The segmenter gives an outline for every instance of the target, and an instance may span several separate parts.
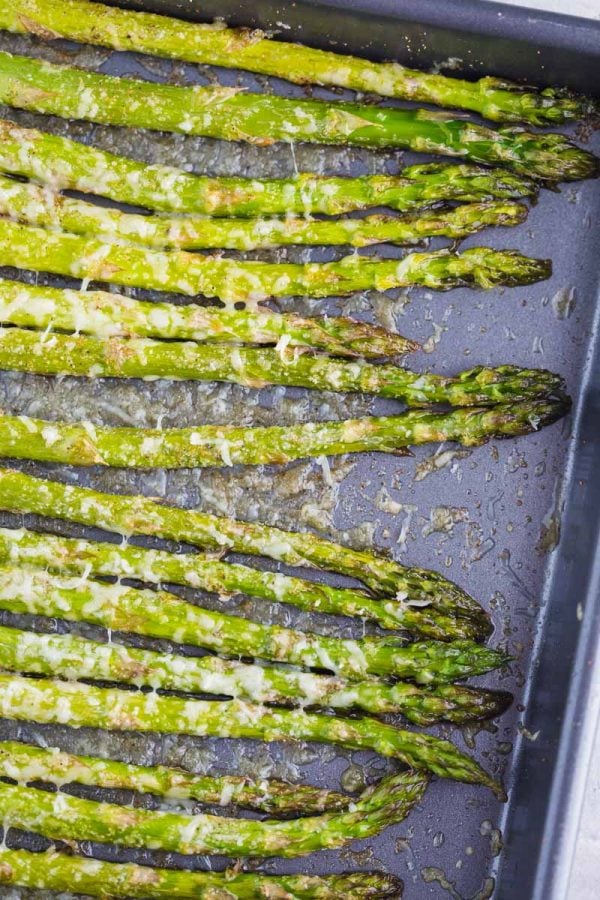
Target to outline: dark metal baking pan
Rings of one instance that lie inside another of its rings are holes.
[[[434,460],[435,448],[419,448],[412,459],[364,455],[355,465],[332,463],[330,478],[314,463],[278,468],[164,476],[30,467],[56,477],[122,491],[137,490],[178,502],[299,527],[313,526],[358,545],[372,540],[404,561],[438,568],[469,589],[492,613],[496,628],[493,640],[518,657],[509,674],[481,680],[514,691],[516,704],[494,727],[451,734],[460,746],[468,745],[485,765],[504,776],[511,797],[504,807],[482,790],[437,781],[410,820],[342,853],[327,853],[286,864],[270,861],[264,868],[315,871],[384,867],[404,878],[407,900],[442,897],[511,900],[563,898],[573,842],[574,804],[582,792],[585,746],[581,741],[600,620],[600,574],[594,564],[600,540],[600,439],[600,348],[598,340],[598,182],[564,186],[559,194],[545,190],[524,226],[485,234],[465,244],[488,243],[554,259],[553,279],[529,288],[489,292],[461,290],[435,295],[417,289],[407,298],[361,297],[311,308],[341,309],[386,321],[391,310],[401,331],[429,343],[433,354],[417,354],[409,364],[448,373],[475,363],[540,365],[562,372],[576,403],[570,419],[536,435]],[[600,26],[595,23],[487,3],[452,0],[326,0],[296,3],[163,0],[129,3],[118,3],[205,20],[217,15],[235,23],[259,25],[304,42],[423,66],[446,65],[468,77],[487,72],[533,83],[566,85],[593,94],[600,90]],[[3,373],[0,379],[0,403],[7,409],[44,416],[82,415],[114,425],[139,406],[142,424],[153,424],[161,414],[165,425],[240,416],[263,423],[334,417],[348,410],[392,409],[393,405],[278,390],[251,392],[231,386],[207,387],[68,382]],[[390,170],[417,157],[305,147],[259,149],[164,135],[127,137],[115,130],[10,113],[13,117],[137,155],[222,172],[285,174],[297,167],[349,172]],[[2,724],[2,734],[19,734],[74,749],[112,753],[139,760],[250,766],[230,742],[120,737]],[[336,786],[341,775],[377,777],[381,759],[328,753],[324,747],[297,754],[275,747],[261,753],[251,753],[270,770]],[[82,55],[72,43],[51,48],[4,35],[1,46],[100,67],[105,71],[204,82],[207,70],[101,51]],[[215,69],[216,78],[258,87],[266,80]],[[303,90],[272,80],[273,89],[297,94]],[[281,619],[294,615],[288,610],[272,611]],[[575,127],[574,136],[591,140]]]

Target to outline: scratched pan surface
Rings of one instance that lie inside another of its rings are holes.
[[[533,287],[488,292],[460,290],[435,295],[423,290],[309,303],[297,299],[284,305],[308,312],[343,311],[391,326],[423,342],[426,351],[412,357],[409,365],[447,374],[478,363],[544,366],[562,373],[575,400],[575,415],[535,436],[466,451],[449,446],[417,449],[413,458],[373,455],[268,468],[136,473],[27,465],[30,471],[107,490],[138,491],[179,504],[295,528],[313,528],[355,546],[380,546],[403,562],[435,567],[464,586],[490,610],[496,627],[493,641],[516,657],[508,673],[479,680],[515,692],[515,705],[500,721],[479,730],[441,730],[507,782],[512,799],[504,807],[484,790],[437,780],[408,821],[340,853],[329,852],[288,863],[267,861],[262,870],[323,872],[365,868],[390,870],[404,878],[407,898],[530,898],[541,841],[555,838],[567,768],[555,765],[568,689],[578,690],[582,716],[586,692],[585,676],[577,682],[577,661],[598,609],[587,599],[589,564],[597,538],[598,492],[593,416],[599,400],[588,384],[599,368],[594,349],[598,262],[599,184],[583,183],[544,193],[519,229],[492,231],[463,244],[485,243],[554,259],[554,277]],[[268,3],[204,5],[204,15],[230,15],[233,21],[292,28],[284,33],[321,44],[326,34],[353,50],[428,65],[445,62],[467,73],[487,72],[594,89],[594,26],[575,22],[567,30],[558,18],[466,3],[444,4],[446,19],[452,11],[453,30],[445,29],[436,4],[345,2],[330,0],[323,4],[298,3],[283,12]],[[87,418],[100,423],[174,426],[210,422],[269,424],[396,410],[394,403],[279,388],[250,391],[237,386],[62,380],[4,373],[0,377],[0,405],[7,410],[50,418]],[[163,736],[134,736],[0,723],[0,732],[81,752],[94,752],[142,762],[182,763],[198,771],[213,769],[301,778],[332,787],[358,788],[392,768],[374,755],[342,753],[326,746],[284,746]],[[73,124],[7,111],[10,117],[147,160],[166,162],[216,174],[289,175],[297,169],[336,173],[393,172],[416,156],[303,146],[262,149],[207,140]],[[302,96],[305,90],[272,80],[61,43],[49,48],[34,41],[2,35],[1,47],[118,74],[193,84],[217,81]],[[188,599],[259,618],[339,633],[352,633],[349,624],[237,598],[226,602],[189,591]],[[182,859],[83,846],[104,857],[222,868],[226,859]],[[291,250],[262,255],[278,259],[330,259],[330,251]],[[155,2],[146,8],[189,14],[190,4]],[[85,533],[53,522],[28,521],[67,533]],[[552,778],[555,782],[554,817],[545,815]],[[573,133],[598,151],[598,140],[576,128]],[[64,623],[37,620],[38,627],[65,631]],[[10,840],[41,847],[38,839],[13,835]],[[24,897],[28,893],[4,889],[1,896]],[[100,630],[80,627],[79,632],[102,638]],[[3,523],[20,524],[20,518],[4,516]],[[11,277],[35,277],[7,271]]]

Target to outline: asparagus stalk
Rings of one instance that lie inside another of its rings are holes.
[[[0,674],[0,716],[14,720],[26,720],[41,724],[61,723],[76,727],[92,727],[106,730],[175,733],[199,736],[293,742],[299,741],[324,742],[355,750],[372,750],[383,756],[397,759],[414,769],[429,771],[441,777],[487,786],[501,799],[505,798],[504,790],[476,761],[462,753],[450,742],[425,733],[405,731],[371,718],[346,718],[297,710],[273,709],[236,700],[220,701],[198,700],[93,686],[78,682],[61,682]]]
[[[375,679],[352,683],[343,679],[275,667],[246,664],[210,656],[191,658],[128,647],[122,644],[96,642],[71,635],[38,634],[0,625],[0,665],[3,670],[36,675],[55,676],[72,680],[108,681],[192,693],[219,695],[260,703],[342,710],[360,710],[375,715],[399,712],[408,720],[420,725],[438,722],[446,717],[446,712],[461,722],[474,718],[488,718],[506,709],[511,695],[473,692],[453,685],[446,686],[439,692],[401,683],[391,685]]]
[[[97,897],[142,898],[179,898],[211,900],[219,895],[240,900],[257,900],[263,898],[282,900],[338,900],[344,896],[362,900],[392,896],[396,898],[402,894],[402,883],[393,876],[382,873],[363,872],[323,876],[305,875],[264,875],[260,873],[240,873],[237,869],[225,872],[197,871],[152,868],[129,863],[113,863],[90,858],[72,856],[52,850],[41,853],[0,847],[0,884],[81,894]]]
[[[271,263],[260,261],[243,261],[182,251],[158,251],[136,245],[103,241],[93,237],[46,230],[0,218],[0,264],[78,278],[109,282],[126,286],[169,291],[191,296],[201,295],[233,303],[256,302],[273,297],[304,295],[318,298],[374,289],[379,290],[414,285],[443,290],[462,285],[490,288],[500,285],[516,286],[542,280],[551,274],[551,261],[528,258],[511,250],[500,251],[484,247],[471,248],[460,254],[445,250],[410,253],[401,260],[372,258],[354,254],[330,263]]]
[[[96,787],[133,790],[175,800],[191,799],[205,804],[243,807],[276,816],[317,814],[327,811],[347,809],[352,799],[340,793],[303,784],[294,784],[274,779],[255,780],[242,776],[210,776],[193,774],[183,769],[163,766],[142,766],[104,758],[71,755],[56,748],[41,748],[18,741],[0,741],[0,772],[2,777],[12,779],[22,784],[35,781],[53,784],[60,788],[69,782]]]
[[[21,127],[8,120],[0,120],[0,170],[33,179],[52,186],[55,190],[70,189],[103,196],[115,201],[162,211],[217,216],[274,216],[320,214],[335,215],[385,205],[402,212],[444,201],[473,202],[507,200],[536,195],[537,187],[529,178],[506,171],[463,164],[429,164],[407,167],[398,175],[377,175],[358,177],[330,177],[301,173],[294,178],[262,180],[238,177],[206,177],[161,165],[150,165],[79,143],[64,137]]]
[[[460,239],[488,227],[518,225],[526,219],[528,210],[524,204],[513,201],[491,201],[396,217],[376,215],[360,219],[323,220],[300,217],[245,219],[217,219],[195,216],[157,216],[126,213],[68,197],[32,183],[22,183],[0,174],[0,214],[21,222],[37,226],[64,230],[72,233],[96,236],[106,240],[117,239],[158,249],[218,249],[249,250],[294,245],[348,245],[359,247],[380,243],[413,244],[427,238],[439,236]]]
[[[192,342],[169,342],[140,338],[127,339],[113,338],[106,340],[84,335],[46,334],[13,327],[0,329],[0,368],[46,375],[67,375],[80,377],[159,378],[230,382],[256,389],[273,383],[319,390],[356,391],[401,400],[409,406],[422,406],[433,403],[448,403],[454,406],[492,405],[502,401],[523,402],[549,396],[562,390],[562,381],[559,376],[545,370],[525,370],[510,366],[471,369],[452,377],[413,372],[398,366],[336,359],[321,354],[301,353],[285,353],[273,348],[241,348],[228,345],[205,345]],[[209,437],[213,432],[209,429],[197,434],[202,435]],[[216,443],[224,446],[215,431]]]
[[[418,349],[418,344],[383,328],[342,317],[302,318],[290,313],[283,315],[266,310],[257,311],[207,307],[191,304],[183,306],[165,302],[149,302],[101,291],[74,291],[0,280],[0,322],[47,331],[54,329],[92,334],[104,338],[133,336],[227,343],[277,344],[281,347],[307,347],[325,350],[336,356],[372,358],[401,354]]]
[[[0,56],[0,102],[23,109],[70,118],[122,126],[137,127],[268,145],[276,141],[350,145],[373,148],[396,147],[453,156],[479,163],[507,165],[516,172],[552,181],[586,178],[597,173],[597,160],[593,155],[578,148],[560,134],[534,134],[515,129],[494,130],[463,119],[452,119],[440,113],[419,109],[386,108],[356,103],[337,103],[243,92],[231,87],[186,87],[148,82],[95,73],[2,52]]]
[[[105,544],[21,530],[0,529],[0,559],[12,562],[0,565],[0,608],[15,613],[50,616],[98,625],[111,630],[133,633],[205,648],[226,656],[260,657],[278,662],[330,671],[349,680],[362,680],[372,675],[409,679],[421,684],[447,682],[488,671],[507,662],[508,658],[499,652],[464,640],[443,644],[438,641],[404,643],[400,638],[341,639],[272,625],[265,625],[190,604],[165,591],[141,590],[117,584],[107,584],[88,579],[89,575],[127,577],[159,583],[165,581],[197,587],[198,556],[189,554],[177,555],[125,545]],[[60,573],[61,577],[47,573],[46,568]],[[76,578],[64,577],[64,573],[77,574]]]
[[[486,408],[457,409],[451,412],[433,413],[424,410],[412,411],[396,416],[370,417],[331,422],[313,422],[292,426],[248,427],[204,425],[193,428],[153,429],[130,427],[103,427],[84,422],[73,424],[0,414],[0,457],[18,458],[85,466],[99,465],[126,468],[176,468],[284,463],[302,458],[371,451],[395,453],[411,445],[442,441],[454,441],[466,446],[478,446],[493,438],[518,436],[531,433],[554,422],[569,410],[568,400],[535,400]]]
[[[241,592],[255,597],[273,602],[288,603],[302,609],[315,612],[358,617],[376,622],[382,627],[393,630],[423,623],[424,629],[431,620],[447,637],[462,636],[480,636],[483,629],[478,620],[473,623],[456,622],[454,618],[435,611],[408,608],[394,599],[385,601],[371,596],[361,590],[335,587],[277,573],[259,570],[250,567],[208,558],[197,558],[193,564],[193,573],[186,576],[194,581],[196,587],[221,593]],[[186,559],[181,567],[185,569],[189,564]]]
[[[187,855],[209,853],[248,857],[270,856],[297,857],[316,851],[341,847],[355,839],[363,839],[377,834],[390,825],[402,821],[422,798],[428,782],[422,774],[405,772],[386,779],[363,793],[350,810],[285,821],[260,821],[242,818],[229,818],[207,814],[187,815],[169,811],[138,809],[15,785],[0,783],[0,811],[7,826],[33,830],[48,838],[75,841],[91,840],[106,843],[116,843],[124,847],[170,851]]]
[[[470,110],[495,121],[524,122],[542,127],[584,117],[593,109],[591,101],[555,88],[537,89],[486,76],[473,82],[405,67],[393,62],[380,62],[270,39],[263,31],[230,28],[189,22],[150,13],[119,9],[83,0],[63,0],[59,10],[51,0],[18,0],[0,11],[0,27],[19,33],[30,33],[48,40],[62,37],[121,50],[128,50],[199,63],[238,68],[281,78],[300,84],[312,83],[380,94],[384,96]]]
[[[456,637],[481,638],[490,629],[485,614],[475,615],[465,621],[443,611],[416,608],[393,600],[384,601],[359,590],[339,588],[273,572],[268,572],[203,556],[171,556],[167,554],[166,560],[159,560],[157,568],[160,572],[178,574],[179,580],[198,588],[222,594],[242,593],[272,602],[289,603],[301,609],[336,615],[355,616],[376,622],[384,629],[415,628],[419,634],[428,631],[442,633],[446,640]],[[144,552],[127,554],[136,559],[138,564],[144,559]]]
[[[253,523],[165,505],[142,496],[101,493],[87,488],[39,478],[12,469],[0,469],[0,508],[22,513],[31,513],[69,520],[115,532],[127,537],[137,533],[172,539],[222,553],[235,552],[268,557],[293,566],[312,566],[356,578],[372,589],[376,595],[394,598],[401,607],[406,600],[427,601],[434,609],[456,615],[460,613],[487,620],[486,614],[475,600],[447,579],[437,573],[416,567],[407,567],[385,557],[366,551],[355,550],[319,537],[311,532],[291,532],[258,523]]]

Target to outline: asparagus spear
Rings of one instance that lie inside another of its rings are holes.
[[[38,634],[0,625],[0,664],[3,670],[77,680],[107,681],[193,693],[221,695],[254,702],[306,707],[359,710],[375,715],[399,712],[408,720],[420,725],[434,723],[447,718],[460,723],[475,718],[488,718],[506,709],[511,695],[473,692],[453,685],[443,687],[440,692],[401,683],[391,685],[375,679],[352,683],[342,679],[282,668],[246,664],[210,656],[191,658],[128,647],[122,644],[96,642],[71,635]]]
[[[247,808],[277,816],[293,815],[311,815],[327,811],[347,809],[352,799],[340,793],[303,784],[294,784],[274,779],[253,780],[243,776],[217,776],[195,775],[181,768],[136,765],[110,759],[75,755],[63,752],[56,748],[48,749],[16,741],[0,741],[0,775],[23,784],[35,781],[53,784],[59,787],[69,783],[106,788],[128,789],[177,800],[190,799],[206,804],[226,806],[233,805]]]
[[[365,362],[336,359],[321,354],[280,352],[273,348],[253,348],[180,342],[169,342],[140,338],[127,339],[113,338],[107,340],[85,335],[45,334],[18,328],[0,328],[0,368],[49,375],[65,375],[85,377],[165,378],[232,382],[255,388],[278,384],[322,390],[355,391],[401,400],[410,406],[422,406],[433,403],[447,403],[458,406],[491,405],[501,401],[529,401],[562,391],[562,381],[559,376],[545,370],[524,370],[511,366],[471,369],[452,377],[413,372],[395,365],[376,365]]]
[[[21,127],[10,121],[0,119],[0,169],[12,174],[30,178],[53,186],[55,190],[68,189],[104,196],[116,201],[163,211],[218,216],[301,215],[320,214],[337,215],[380,205],[405,211],[445,201],[469,202],[513,199],[537,194],[537,186],[529,179],[501,169],[491,169],[465,164],[429,164],[407,167],[398,175],[376,175],[351,178],[300,173],[295,178],[262,180],[238,177],[205,177],[162,165],[150,165],[76,142],[64,137]]]
[[[447,579],[437,573],[416,567],[407,567],[385,557],[366,551],[355,550],[319,537],[310,532],[291,532],[269,526],[161,504],[142,496],[101,493],[90,489],[39,478],[12,469],[0,469],[0,509],[66,519],[116,532],[126,537],[137,533],[172,539],[223,553],[231,551],[269,557],[293,566],[311,566],[336,572],[362,581],[379,596],[390,596],[398,601],[425,600],[435,609],[455,615],[460,613],[487,620],[486,614],[475,600]]]
[[[324,613],[361,617],[375,621],[383,627],[396,629],[412,622],[418,624],[423,620],[425,624],[431,620],[443,631],[448,617],[427,610],[422,616],[419,609],[404,611],[403,605],[394,600],[384,601],[372,597],[362,591],[345,588],[338,588],[277,573],[263,571],[248,567],[199,556],[190,563],[185,557],[179,567],[183,569],[189,568],[186,578],[205,590],[227,593],[240,592],[273,602],[289,603],[299,608]],[[451,618],[448,624],[451,638],[453,625],[459,635],[466,633],[470,637],[481,632],[478,621],[469,629],[469,623],[456,622]]]
[[[435,211],[415,213],[403,217],[371,216],[361,219],[322,220],[300,217],[245,219],[217,219],[194,216],[155,216],[126,213],[68,197],[32,183],[22,183],[0,174],[0,214],[21,222],[41,227],[64,229],[72,233],[92,235],[108,240],[117,239],[159,249],[203,249],[216,248],[247,250],[293,245],[348,245],[359,247],[380,243],[413,244],[426,238],[438,236],[460,239],[491,226],[514,226],[526,220],[528,209],[524,204],[513,201],[491,201]]]
[[[320,850],[341,847],[353,840],[376,835],[389,825],[402,821],[422,798],[428,779],[419,773],[405,772],[384,780],[374,787],[366,790],[350,810],[285,821],[261,821],[204,814],[191,815],[157,810],[138,809],[15,785],[0,783],[0,812],[6,825],[35,831],[48,838],[79,841],[88,840],[118,844],[125,847],[170,851],[184,854],[215,853],[233,856],[254,857],[275,855],[292,858]]]
[[[0,56],[0,102],[37,112],[101,123],[183,133],[268,145],[276,141],[350,145],[374,148],[399,147],[424,152],[455,156],[477,163],[505,164],[517,172],[551,181],[587,178],[597,173],[597,160],[593,155],[578,148],[560,134],[534,134],[515,129],[494,130],[463,119],[454,119],[422,109],[383,108],[364,104],[291,99],[273,95],[245,93],[231,87],[185,87],[147,82],[95,73],[2,52]]]
[[[47,330],[56,329],[94,334],[103,338],[134,335],[148,337],[227,343],[277,344],[281,347],[308,347],[325,350],[336,356],[373,358],[401,354],[418,349],[418,344],[383,328],[342,317],[302,318],[291,313],[281,314],[265,311],[239,310],[136,300],[109,292],[65,290],[10,281],[0,280],[0,322]]]
[[[258,570],[250,567],[207,558],[195,560],[193,575],[187,577],[193,578],[197,587],[222,593],[240,592],[273,602],[288,603],[301,609],[325,613],[358,617],[376,622],[383,628],[396,629],[423,622],[425,627],[432,620],[440,631],[447,631],[447,636],[480,636],[482,628],[477,620],[470,628],[470,623],[455,622],[454,618],[428,610],[423,613],[418,609],[407,608],[395,600],[382,601],[360,590],[335,587],[277,573]]]
[[[270,39],[263,31],[230,28],[189,22],[150,13],[119,9],[83,0],[63,0],[59,8],[50,0],[17,0],[0,11],[0,27],[19,33],[30,33],[48,40],[62,37],[121,50],[129,50],[198,63],[238,68],[282,78],[299,84],[314,83],[438,105],[470,110],[495,121],[525,122],[541,126],[582,118],[593,109],[591,101],[552,87],[541,90],[486,76],[474,82],[408,68],[393,62],[380,62]]]
[[[197,569],[203,565],[203,559],[191,554],[177,555],[126,545],[112,545],[21,530],[0,529],[0,559],[12,562],[0,565],[0,608],[15,613],[54,616],[72,621],[83,621],[117,631],[129,632],[212,650],[226,656],[258,657],[332,672],[351,680],[361,680],[372,675],[391,676],[426,684],[448,682],[504,665],[508,660],[502,653],[464,640],[443,644],[438,641],[416,642],[406,645],[398,638],[339,639],[273,625],[265,625],[187,603],[171,593],[139,589],[89,580],[88,575],[127,577],[158,583],[165,581],[198,587]],[[63,577],[64,573],[77,574],[76,578]],[[63,576],[50,575],[45,567]],[[38,571],[20,566],[38,566]]]
[[[151,429],[131,427],[103,427],[84,422],[74,424],[0,414],[0,457],[18,458],[85,466],[99,465],[126,468],[175,468],[283,463],[302,458],[370,451],[395,453],[410,445],[441,441],[454,441],[466,446],[481,445],[490,439],[528,434],[554,422],[569,410],[568,400],[534,400],[518,403],[500,404],[489,409],[481,408],[459,409],[451,412],[433,413],[424,410],[412,411],[396,416],[371,417],[330,422],[313,422],[292,426],[246,427],[209,425],[175,429]]]
[[[175,733],[208,737],[246,738],[267,741],[292,741],[325,742],[356,750],[369,749],[383,756],[397,759],[414,769],[429,771],[441,777],[487,786],[501,799],[506,798],[503,788],[471,758],[462,753],[451,743],[425,733],[405,731],[371,718],[345,718],[296,710],[272,709],[235,700],[228,701],[191,700],[112,688],[101,688],[78,682],[62,682],[0,674],[0,716],[14,720],[26,720],[41,724],[61,723],[76,727],[92,727],[106,730]]]
[[[105,281],[120,285],[170,291],[191,296],[203,295],[231,302],[256,302],[273,297],[304,295],[318,298],[374,289],[379,290],[414,285],[443,290],[462,285],[489,288],[500,285],[514,286],[543,280],[551,275],[551,261],[528,258],[511,250],[500,251],[484,247],[471,248],[460,254],[445,250],[410,253],[401,260],[371,258],[354,254],[330,263],[271,263],[259,261],[243,261],[182,251],[158,251],[136,245],[103,241],[93,237],[46,230],[0,218],[0,264],[78,278]]]
[[[402,883],[393,876],[382,873],[362,872],[324,876],[304,875],[265,875],[258,873],[241,873],[236,869],[224,873],[153,868],[132,864],[115,863],[68,855],[51,850],[41,853],[8,849],[2,845],[0,849],[0,884],[17,885],[35,889],[73,892],[97,897],[142,898],[180,898],[212,900],[219,896],[232,900],[257,900],[263,898],[282,900],[339,900],[345,896],[356,900],[402,895]]]

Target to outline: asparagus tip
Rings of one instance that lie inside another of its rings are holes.
[[[569,411],[572,404],[571,398],[566,394],[545,400],[539,400],[518,406],[506,411],[501,410],[499,414],[501,419],[499,424],[507,426],[505,431],[503,427],[497,437],[506,437],[530,434],[554,423],[566,415]],[[509,421],[512,417],[513,428],[511,430]],[[501,418],[505,418],[504,424]]]
[[[489,698],[490,702],[488,718],[495,718],[503,714],[512,704],[514,700],[514,696],[511,692],[502,690],[489,691]]]
[[[467,617],[473,621],[474,637],[473,639],[479,642],[483,642],[492,635],[494,628],[493,623],[488,613],[482,609],[480,614],[472,614]]]
[[[412,352],[416,352],[422,349],[421,343],[411,339],[404,339],[403,346],[404,344],[404,353]]]
[[[554,182],[580,180],[596,177],[600,174],[600,159],[590,152],[580,148],[562,134],[552,133],[532,135],[517,128],[501,129],[498,133],[509,137],[522,147],[522,161],[519,167],[523,169],[526,175],[533,173],[540,180]]]
[[[493,793],[499,801],[504,803],[508,801],[508,796],[506,791],[503,785],[500,781],[491,780],[489,785]]]
[[[471,265],[471,271],[465,274],[464,278],[465,284],[479,286],[488,289],[501,286],[513,287],[526,285],[550,278],[552,271],[552,261],[548,259],[540,259],[528,257],[515,250],[497,250],[487,247],[476,247],[466,250],[462,255],[463,261],[468,260]]]
[[[491,392],[490,396],[494,403],[523,401],[539,399],[562,398],[566,395],[566,384],[562,376],[546,369],[523,369],[513,365],[503,365],[493,368],[481,366],[460,373],[458,377],[459,384],[463,384],[467,387],[474,384]],[[466,397],[463,405],[469,405]]]
[[[480,446],[490,440],[524,436],[538,431],[562,418],[569,411],[571,401],[568,395],[551,398],[538,398],[510,403],[501,403],[490,408],[470,408],[467,412],[467,416],[463,422],[461,440],[465,446]]]
[[[600,158],[589,152],[574,148],[570,154],[563,157],[565,164],[565,168],[563,176],[563,180],[582,180],[600,177]]]

